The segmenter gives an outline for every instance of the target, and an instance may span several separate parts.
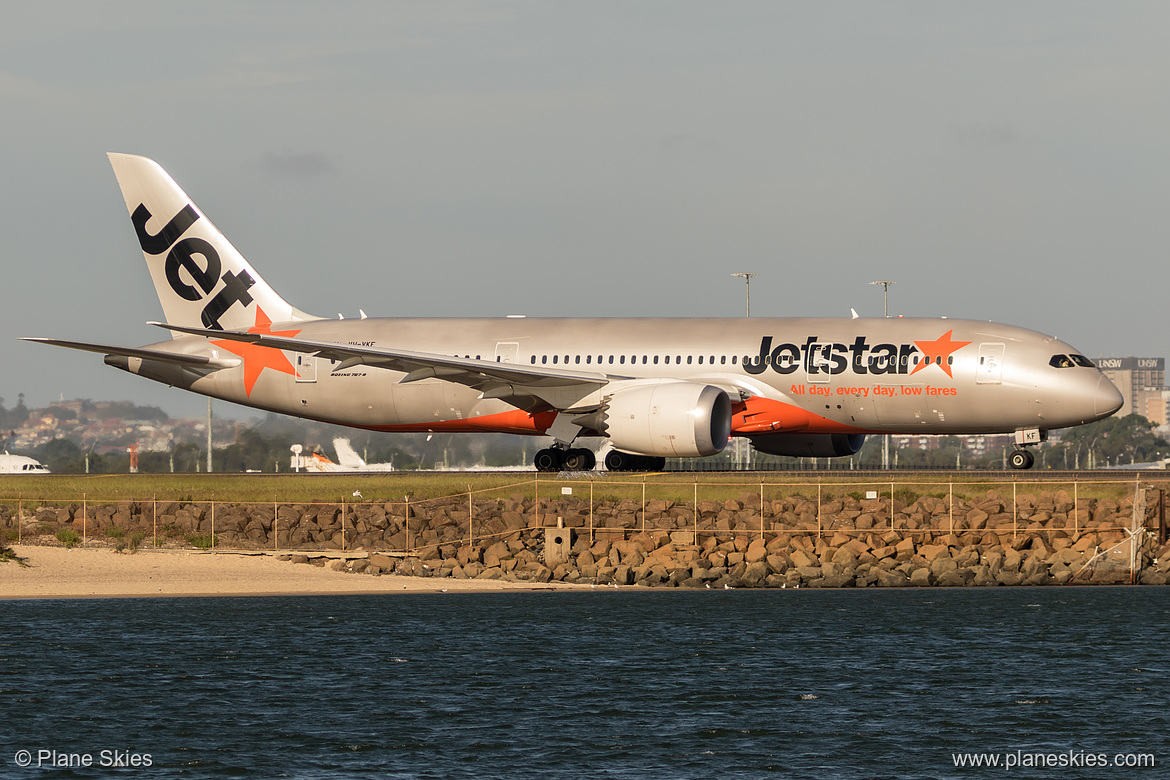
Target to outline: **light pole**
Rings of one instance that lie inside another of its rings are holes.
[[[746,298],[746,307],[745,316],[750,318],[750,278],[759,275],[758,273],[744,272],[731,273],[733,277],[745,278]]]
[[[883,285],[883,317],[888,319],[888,287],[896,282],[888,280],[871,281],[871,285]],[[889,434],[883,436],[883,469],[889,469]]]
[[[730,274],[734,277],[744,278],[745,282],[745,292],[746,296],[745,305],[745,317],[750,318],[750,279],[759,274],[752,272],[739,272]],[[738,437],[734,439],[734,454],[736,469],[747,463],[747,457],[744,451],[744,443],[742,439]]]
[[[880,280],[869,283],[872,285],[883,285],[883,316],[888,318],[888,290],[889,286],[896,283],[896,282],[888,280]]]

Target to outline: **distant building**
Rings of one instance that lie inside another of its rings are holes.
[[[1159,394],[1151,394],[1147,399],[1147,411],[1146,416],[1149,421],[1158,427],[1163,427],[1170,424],[1170,389],[1163,389]]]
[[[1116,416],[1123,416],[1135,413],[1145,416],[1149,415],[1149,401],[1154,398],[1160,398],[1165,388],[1165,358],[1151,358],[1126,357],[1122,358],[1101,358],[1096,361],[1097,366],[1115,385],[1122,394],[1124,402]]]

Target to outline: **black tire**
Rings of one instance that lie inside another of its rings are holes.
[[[1008,461],[1011,468],[1017,470],[1025,470],[1031,468],[1034,463],[1034,457],[1030,451],[1018,449],[1012,452],[1009,456]]]
[[[593,452],[587,449],[580,448],[569,450],[565,455],[563,466],[565,470],[574,471],[585,471],[592,470],[596,464],[596,458]]]
[[[560,471],[563,465],[563,455],[561,451],[555,449],[549,448],[538,451],[534,458],[534,464],[538,472],[555,472]]]
[[[631,461],[634,456],[614,450],[611,450],[606,456],[604,461],[606,469],[610,471],[623,471],[630,470],[631,465]]]

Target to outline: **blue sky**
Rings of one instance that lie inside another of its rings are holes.
[[[105,367],[98,356],[19,343],[16,336],[35,335],[137,345],[166,337],[144,323],[161,315],[105,152],[141,153],[158,160],[269,281],[296,306],[321,315],[422,316],[739,316],[744,285],[730,273],[751,270],[754,316],[881,315],[881,291],[868,282],[891,278],[890,314],[985,318],[1034,328],[1072,342],[1089,355],[1165,356],[1169,175],[1170,6],[1158,3],[729,2],[159,3],[115,2],[8,3],[0,33],[0,122],[5,293],[0,312],[0,394],[11,407],[20,391],[37,406],[62,396],[131,400],[198,415],[204,400]]]

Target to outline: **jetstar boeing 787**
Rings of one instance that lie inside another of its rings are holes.
[[[172,339],[135,349],[47,338],[29,340],[104,354],[107,364],[153,380],[246,406],[365,429],[392,432],[501,432],[552,437],[554,444],[535,455],[539,470],[592,469],[595,456],[579,442],[590,437],[608,438],[614,447],[605,460],[609,470],[661,468],[666,457],[706,457],[723,451],[731,436],[747,437],[757,450],[778,455],[828,457],[856,454],[867,434],[1016,434],[1013,468],[1028,468],[1034,459],[1027,446],[1045,439],[1047,431],[1103,419],[1121,408],[1122,396],[1106,377],[1072,346],[1040,333],[1007,325],[965,320],[904,318],[666,319],[323,319],[295,308],[276,294],[158,164],[140,156],[109,154],[165,315]]]

